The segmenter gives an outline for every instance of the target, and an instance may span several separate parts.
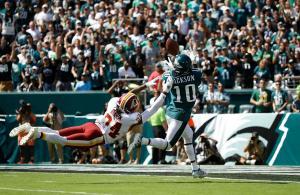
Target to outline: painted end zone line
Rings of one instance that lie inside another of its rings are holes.
[[[273,181],[275,180],[261,180],[245,179],[241,179],[229,178],[225,178],[209,177],[205,177],[202,179],[216,180],[220,180],[237,181],[237,182],[239,181],[244,182],[242,181],[246,182],[244,181],[250,182],[254,182],[269,183],[300,183],[300,182],[294,181],[286,181],[282,180],[284,181],[279,180]]]
[[[3,190],[15,191],[30,192],[37,192],[52,193],[69,194],[91,195],[101,195],[97,193],[80,192],[73,192],[65,191],[49,190],[45,190],[39,189],[41,190],[33,189],[24,189],[12,188],[0,187],[0,191]],[[104,195],[111,195],[109,194],[101,194]]]

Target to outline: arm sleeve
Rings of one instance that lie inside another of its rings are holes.
[[[154,102],[151,106],[151,107],[145,110],[142,114],[142,123],[146,122],[153,114],[157,112],[158,109],[163,105],[166,95],[162,93],[160,95]]]

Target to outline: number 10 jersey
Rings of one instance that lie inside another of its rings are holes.
[[[196,100],[196,91],[201,82],[201,72],[197,70],[193,70],[189,73],[183,74],[179,74],[177,75],[174,70],[172,70],[165,73],[164,74],[162,80],[164,81],[170,76],[173,80],[173,85],[171,91],[167,94],[165,102],[166,106],[166,113],[169,117],[182,121],[187,121],[190,117],[191,112]]]

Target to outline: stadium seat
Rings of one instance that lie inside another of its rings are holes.
[[[229,114],[234,113],[235,113],[235,111],[236,105],[232,104],[231,103],[228,107],[228,113],[231,113]]]
[[[239,113],[252,113],[253,111],[254,106],[250,104],[242,104],[244,105],[240,105],[239,108]]]

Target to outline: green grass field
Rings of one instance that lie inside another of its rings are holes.
[[[300,194],[300,183],[284,183],[286,182],[277,183],[265,181],[228,180],[208,178],[209,179],[194,179],[191,177],[155,176],[120,175],[73,173],[60,173],[16,172],[0,172],[0,195],[17,194],[81,194],[85,195],[100,194],[106,195],[113,194],[121,195],[126,194],[150,194],[148,195],[161,194],[165,195],[168,194],[185,194],[189,195],[194,194],[207,194],[211,195],[216,194],[233,194],[242,195],[249,194],[253,195],[262,194],[264,195],[269,194]]]

